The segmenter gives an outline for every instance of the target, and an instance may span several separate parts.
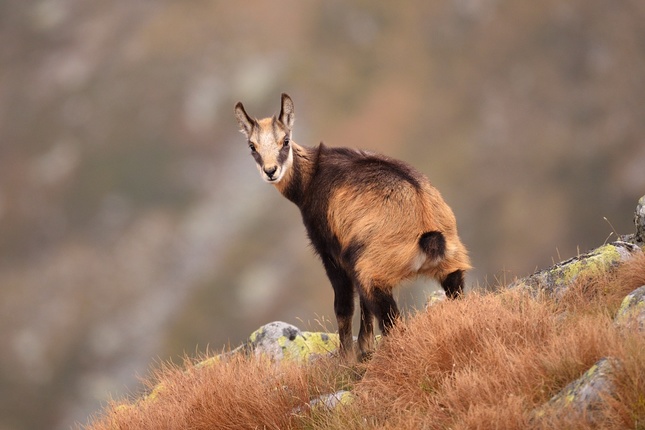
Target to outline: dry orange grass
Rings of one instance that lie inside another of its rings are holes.
[[[311,398],[335,390],[335,385],[345,383],[334,378],[331,372],[321,372],[330,366],[329,361],[322,360],[315,366],[322,371],[312,373],[311,368],[290,363],[274,364],[267,360],[247,358],[239,356],[220,362],[211,362],[204,366],[188,360],[182,368],[172,365],[166,365],[155,371],[154,377],[148,383],[151,394],[146,398],[128,402],[113,402],[88,428],[93,430],[188,429],[247,429],[251,428],[282,429],[294,427],[302,414],[309,412],[306,405]]]
[[[461,300],[445,302],[411,318],[381,343],[372,360],[363,366],[344,367],[335,359],[322,359],[308,365],[274,364],[262,360],[239,358],[201,368],[187,362],[185,370],[170,366],[160,369],[151,385],[161,382],[163,387],[154,401],[140,402],[130,407],[113,404],[88,428],[93,430],[114,429],[313,428],[469,429],[590,428],[592,424],[575,413],[553,413],[536,420],[531,413],[603,357],[615,357],[621,361],[621,373],[617,380],[615,393],[595,415],[595,428],[645,428],[645,336],[623,332],[614,326],[612,319],[624,296],[645,282],[645,257],[638,257],[612,273],[580,281],[558,303],[548,298],[534,299],[516,290],[492,294],[471,294]],[[354,402],[330,412],[309,411],[306,404],[312,397],[350,387],[357,397]]]
[[[539,420],[532,418],[532,411],[580,376],[602,357],[616,357],[622,362],[614,398],[606,399],[606,407],[595,415],[595,428],[645,428],[645,339],[644,335],[623,333],[613,325],[612,318],[625,295],[645,283],[645,257],[640,256],[611,273],[579,281],[558,303],[548,298],[534,299],[515,290],[485,295],[471,294],[463,300],[443,303],[415,317],[384,341],[373,358],[366,366],[365,376],[353,391],[359,400],[327,418],[319,428],[390,428],[463,429],[590,428],[593,424],[575,413],[551,414]]]

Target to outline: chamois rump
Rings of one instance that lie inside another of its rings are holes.
[[[275,186],[280,193],[299,207],[310,241],[321,259],[334,291],[334,309],[338,325],[341,355],[345,358],[352,349],[352,321],[355,292],[359,297],[361,316],[358,344],[362,360],[374,349],[373,320],[375,315],[383,335],[387,334],[399,316],[397,305],[392,295],[392,289],[405,280],[421,274],[439,281],[450,299],[458,297],[463,292],[464,272],[471,268],[466,249],[459,239],[454,214],[425,176],[404,162],[367,151],[338,147],[329,147],[321,143],[315,147],[300,146],[291,139],[295,116],[293,100],[286,94],[282,94],[280,115],[258,120],[249,116],[240,101],[235,106],[234,112],[241,131],[245,136],[262,179]]]

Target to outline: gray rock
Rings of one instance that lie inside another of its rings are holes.
[[[426,300],[426,310],[429,310],[431,307],[436,305],[442,302],[447,300],[447,297],[444,290],[442,289],[438,289],[429,294]]]
[[[280,361],[285,359],[300,362],[307,361],[317,356],[330,354],[338,350],[338,335],[335,333],[313,332],[302,331],[293,325],[283,322],[277,321],[266,324],[251,334],[247,342],[233,352],[243,351],[248,354],[253,354],[257,356],[264,356],[276,361]]]
[[[621,240],[635,244],[641,247],[641,248],[645,248],[645,196],[643,196],[639,199],[634,215],[635,233],[625,235],[621,237]]]
[[[643,285],[626,296],[619,309],[614,320],[615,324],[621,327],[628,327],[633,328],[645,334],[645,285]]]
[[[322,409],[327,410],[331,410],[335,408],[340,405],[345,405],[351,403],[354,399],[354,395],[350,392],[345,390],[341,390],[334,393],[322,395],[310,401],[309,405],[312,409],[317,410]]]
[[[620,365],[616,359],[602,358],[579,378],[568,385],[546,403],[534,411],[533,419],[538,420],[551,414],[578,414],[580,418],[593,422],[598,411],[602,408],[605,399],[615,391],[614,375]]]
[[[634,221],[636,228],[635,238],[636,242],[643,243],[645,242],[645,196],[642,196],[639,200],[635,212]]]

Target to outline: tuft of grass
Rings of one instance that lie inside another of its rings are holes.
[[[509,429],[588,428],[617,429],[645,427],[645,337],[616,326],[612,319],[626,294],[645,283],[645,257],[639,256],[612,271],[579,281],[557,302],[549,297],[535,297],[517,290],[503,290],[497,293],[472,293],[460,300],[443,302],[413,316],[381,341],[371,360],[365,364],[343,364],[336,358],[322,358],[307,364],[277,363],[255,358],[236,357],[221,361],[211,359],[201,366],[197,360],[187,360],[183,367],[168,365],[158,368],[149,383],[152,395],[137,401],[114,402],[86,428],[93,430],[162,428],[167,429],[256,428],[279,429],[292,428],[315,429],[414,428],[437,429],[505,428]],[[603,357],[612,357],[620,363],[613,391],[593,414],[593,422],[585,414],[553,411],[537,418],[533,412]],[[310,399],[342,389],[353,391],[354,401],[330,411],[308,408]]]
[[[309,364],[303,365],[287,362],[275,363],[265,359],[240,355],[220,360],[211,357],[185,358],[183,366],[166,363],[158,367],[146,381],[147,395],[133,399],[111,402],[106,409],[87,426],[87,430],[202,429],[224,428],[229,429],[246,429],[251,428],[274,429],[299,428],[316,413],[308,405],[311,400],[325,394],[351,389],[360,377],[360,368],[340,365],[337,358],[320,358]]]

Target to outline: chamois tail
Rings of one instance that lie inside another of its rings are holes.
[[[437,261],[442,259],[445,257],[446,247],[446,241],[445,237],[441,232],[437,231],[430,231],[422,234],[419,240],[419,244],[422,250],[425,252],[429,259]]]

